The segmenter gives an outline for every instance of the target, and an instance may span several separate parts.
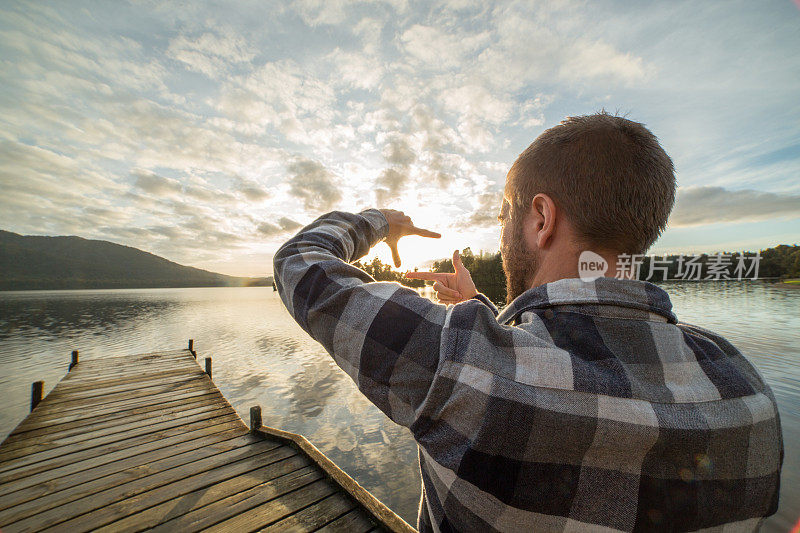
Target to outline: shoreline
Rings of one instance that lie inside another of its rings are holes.
[[[150,290],[154,291],[159,290],[194,289],[268,289],[272,292],[272,286],[253,285],[255,286],[186,286],[164,287],[133,287],[111,288],[107,287],[101,288],[70,288],[48,289],[0,289],[0,294],[40,292],[42,293],[49,292],[88,292],[111,291],[131,291]]]

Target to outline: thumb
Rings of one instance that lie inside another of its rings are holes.
[[[461,260],[459,250],[455,250],[453,254],[452,262],[454,267],[454,271],[457,273],[461,270],[465,270],[465,268]]]

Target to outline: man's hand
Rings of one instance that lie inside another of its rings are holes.
[[[434,281],[433,289],[436,291],[437,297],[442,303],[450,304],[454,304],[471,298],[478,294],[477,290],[469,272],[463,265],[461,261],[459,251],[454,251],[452,260],[455,272],[451,273],[417,272],[409,272],[404,275],[408,278]]]
[[[415,235],[432,238],[440,238],[441,234],[431,231],[415,227],[410,218],[401,211],[386,209],[380,209],[381,213],[385,216],[389,224],[389,232],[385,240],[391,251],[395,267],[399,267],[401,262],[397,247],[398,240],[402,237],[408,235]]]

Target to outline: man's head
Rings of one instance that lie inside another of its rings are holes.
[[[531,286],[538,271],[547,259],[554,276],[569,277],[567,267],[576,270],[578,256],[582,250],[593,250],[605,256],[623,254],[644,254],[665,228],[674,202],[676,184],[672,162],[653,134],[642,125],[604,112],[568,118],[560,124],[543,132],[517,159],[507,175],[501,219],[505,219],[501,241],[501,250],[507,278],[509,301]],[[574,254],[574,264],[555,267],[558,262],[570,261]]]

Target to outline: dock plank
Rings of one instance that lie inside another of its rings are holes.
[[[159,372],[184,367],[183,363],[178,359],[171,359],[169,360],[139,361],[130,363],[116,362],[109,364],[108,362],[95,364],[82,362],[75,367],[81,367],[81,372],[76,374],[71,373],[64,378],[64,383],[76,383],[90,380],[100,374],[105,379],[112,379],[120,377],[124,377],[136,374],[140,375],[145,374],[157,374]]]
[[[130,391],[125,393],[114,395],[114,397],[101,397],[93,400],[79,399],[69,399],[44,406],[42,409],[43,414],[81,410],[103,406],[115,406],[120,407],[126,403],[135,400],[139,401],[148,399],[152,396],[161,395],[168,397],[180,391],[185,391],[201,389],[206,389],[207,385],[200,381],[193,381],[181,386],[176,386],[172,389],[166,388],[161,391],[145,390]]]
[[[59,448],[68,448],[79,449],[83,446],[94,446],[164,429],[178,426],[198,420],[204,420],[228,414],[224,406],[213,404],[185,416],[161,418],[151,423],[147,421],[128,424],[113,428],[108,428],[61,439],[34,438],[30,444],[21,448],[12,443],[9,450],[0,452],[0,462],[5,462],[19,457],[42,452],[70,453],[71,449],[59,452]]]
[[[0,523],[9,523],[3,529],[4,533],[19,527],[39,530],[51,525],[58,524],[70,518],[62,512],[66,503],[72,515],[92,514],[89,516],[76,516],[66,530],[75,531],[74,525],[88,519],[96,527],[104,524],[99,517],[105,515],[103,509],[118,501],[132,498],[141,493],[171,483],[187,488],[200,483],[208,484],[219,480],[252,470],[265,463],[261,461],[275,461],[298,453],[287,446],[274,448],[274,443],[268,442],[238,448],[165,469],[159,465],[155,466],[156,473],[150,473],[150,465],[140,465],[137,469],[79,485],[73,490],[50,493],[33,501],[21,503],[0,511]]]
[[[5,458],[3,465],[10,469],[23,465],[46,460],[52,458],[91,449],[104,453],[109,450],[108,445],[118,444],[120,448],[130,446],[135,438],[153,433],[161,435],[160,431],[174,429],[179,432],[189,424],[200,422],[207,425],[225,422],[236,423],[238,418],[222,409],[219,410],[161,423],[155,425],[87,440],[56,448],[51,448],[44,444],[26,454],[24,450],[12,450],[9,454],[14,456]]]
[[[174,376],[181,376],[188,375],[189,369],[182,365],[180,366],[171,365],[163,369],[159,369],[157,373],[151,370],[147,372],[135,371],[137,372],[127,372],[123,374],[113,373],[104,373],[98,376],[88,376],[81,378],[67,380],[63,380],[64,386],[60,388],[60,392],[75,390],[86,385],[109,386],[116,384],[122,384],[130,382],[144,383]],[[205,372],[198,367],[199,375]]]
[[[60,439],[85,435],[89,429],[92,435],[97,435],[99,431],[111,428],[120,428],[127,427],[136,422],[145,422],[152,423],[157,420],[173,417],[187,416],[205,408],[213,407],[220,408],[216,398],[208,398],[202,401],[183,404],[179,404],[156,411],[152,411],[115,418],[111,418],[101,421],[92,421],[91,428],[87,428],[88,423],[79,421],[58,425],[51,425],[26,432],[10,435],[6,441],[6,450],[14,449],[21,446],[28,446],[44,440],[53,445]]]
[[[215,390],[209,390],[204,387],[199,389],[156,397],[148,397],[128,402],[124,405],[113,405],[100,407],[89,410],[77,410],[73,412],[56,412],[47,414],[40,412],[35,416],[20,423],[10,435],[49,425],[82,420],[89,420],[114,415],[124,415],[129,412],[143,412],[150,409],[157,409],[162,405],[169,405],[173,403],[190,402],[195,398],[203,396],[219,398],[222,394]],[[144,411],[136,411],[142,408]]]
[[[14,476],[18,474],[28,475],[41,471],[52,469],[86,459],[96,460],[125,453],[139,453],[144,450],[153,449],[209,434],[224,429],[235,429],[241,432],[243,424],[239,418],[226,414],[215,419],[199,421],[181,426],[178,426],[128,439],[106,444],[102,446],[91,446],[71,451],[67,453],[56,453],[44,452],[18,458],[5,464],[0,475],[5,476]]]
[[[38,497],[44,498],[38,505],[42,507],[52,500],[57,502],[64,498],[75,499],[90,494],[95,488],[101,489],[126,483],[132,479],[136,479],[226,452],[231,452],[241,448],[248,448],[253,453],[258,453],[258,447],[248,446],[256,443],[251,439],[242,441],[246,436],[239,435],[221,442],[212,442],[216,439],[206,438],[202,439],[203,446],[185,451],[177,455],[165,457],[156,461],[133,461],[134,464],[118,472],[105,476],[97,476],[92,468],[81,470],[68,477],[52,478],[28,490],[18,490],[5,495],[0,501],[0,518],[4,510]],[[82,485],[76,489],[61,494],[60,491],[72,485]],[[269,449],[279,445],[258,442],[259,446]],[[92,482],[92,478],[103,478]],[[39,489],[45,489],[41,495]]]
[[[91,368],[92,365],[107,366],[111,365],[118,366],[135,362],[148,361],[154,360],[157,361],[163,361],[173,359],[183,359],[189,350],[182,350],[165,350],[129,355],[106,356],[91,358],[81,358],[80,365]]]
[[[155,376],[168,371],[185,368],[185,365],[180,360],[171,360],[169,361],[154,361],[123,365],[115,365],[111,367],[103,366],[96,366],[90,369],[82,367],[80,373],[70,373],[63,380],[65,384],[78,384],[100,378],[104,380],[124,379],[129,377],[147,375],[151,375]]]
[[[319,533],[366,533],[376,528],[377,524],[371,520],[363,513],[358,509],[353,509],[342,516],[316,530]]]
[[[232,531],[254,531],[284,518],[337,492],[335,485],[326,479],[322,479],[301,488],[252,508],[204,530],[209,533]]]
[[[128,409],[150,405],[155,405],[159,402],[210,394],[222,394],[217,391],[213,391],[203,384],[193,388],[156,395],[145,395],[141,397],[110,402],[87,410],[79,405],[66,409],[56,409],[36,412],[36,416],[25,420],[19,426],[24,427],[41,425],[39,421],[40,417],[44,421],[61,417],[74,416],[87,418],[101,414],[124,411]]]
[[[161,404],[149,404],[142,407],[123,410],[113,410],[103,415],[87,416],[87,413],[50,419],[46,421],[40,419],[38,424],[23,428],[18,428],[6,438],[6,443],[12,443],[36,435],[63,433],[84,426],[91,425],[95,428],[101,428],[108,424],[113,424],[122,419],[126,419],[130,421],[139,416],[148,416],[151,412],[156,411],[163,413],[180,411],[204,404],[218,401],[218,396],[209,394],[204,396],[192,397],[182,400],[172,401]]]
[[[183,358],[179,355],[174,356],[164,355],[160,355],[147,359],[121,358],[112,358],[82,359],[79,365],[83,371],[87,371],[96,372],[100,371],[109,372],[118,371],[137,367],[144,365],[155,367],[159,365],[180,364]],[[85,377],[85,375],[80,375],[77,377]]]
[[[211,445],[238,437],[242,432],[235,430],[229,430],[188,441],[110,462],[101,464],[96,459],[91,459],[69,464],[56,471],[51,470],[32,475],[28,475],[0,485],[0,497],[7,494],[26,489],[30,491],[30,499],[70,487],[77,484],[126,470],[128,468],[179,455],[187,451]]]
[[[313,531],[338,518],[356,507],[356,503],[351,499],[339,493],[335,492],[322,500],[303,509],[283,519],[260,530],[273,533],[295,531]]]
[[[193,491],[107,525],[99,530],[110,532],[133,531],[151,527],[153,532],[188,531],[196,531],[214,524],[238,513],[242,508],[246,509],[295,489],[322,478],[322,473],[311,464],[308,459],[300,455],[297,455],[208,487]],[[260,500],[249,502],[243,508],[239,503],[256,495]]]
[[[160,531],[239,530],[310,531],[315,530],[364,532],[377,529],[410,532],[414,529],[376,500],[301,436],[266,427],[251,432],[187,349],[81,360],[0,445],[0,529],[4,533],[22,531]]]
[[[140,392],[146,394],[155,394],[167,392],[191,385],[197,385],[202,378],[203,374],[193,374],[179,378],[167,378],[153,380],[149,383],[139,386],[135,383],[128,383],[121,385],[105,387],[93,385],[89,383],[79,388],[67,391],[56,391],[53,395],[52,401],[53,405],[70,402],[79,402],[85,405],[92,404],[106,400],[113,399],[131,392]]]

